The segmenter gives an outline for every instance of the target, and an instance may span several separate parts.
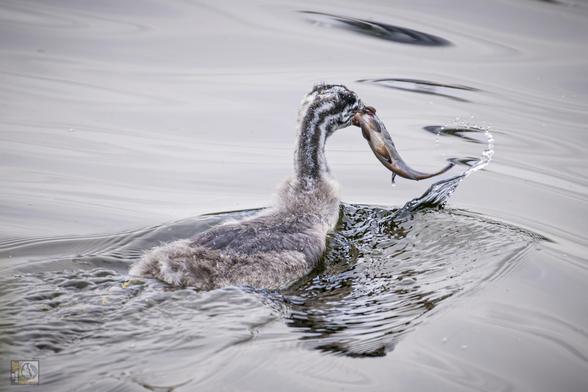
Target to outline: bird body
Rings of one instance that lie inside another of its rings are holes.
[[[140,261],[132,267],[130,274],[152,276],[175,286],[188,286],[203,290],[207,290],[234,285],[246,285],[258,288],[276,289],[285,287],[307,274],[316,266],[325,249],[326,234],[335,226],[338,218],[339,202],[335,181],[324,178],[312,191],[301,189],[296,177],[286,181],[278,193],[279,204],[249,218],[216,226],[190,239],[179,240],[156,247],[146,252]]]

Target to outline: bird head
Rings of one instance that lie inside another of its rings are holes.
[[[330,136],[334,131],[351,125],[354,115],[366,108],[356,93],[341,85],[318,84],[303,98],[299,113],[299,120],[307,116],[311,116],[310,121],[314,118],[316,123],[327,123],[327,136]]]

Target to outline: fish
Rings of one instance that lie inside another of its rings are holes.
[[[366,106],[364,109],[356,113],[352,119],[352,124],[361,128],[363,137],[367,140],[373,153],[382,164],[392,172],[392,184],[397,175],[404,178],[417,181],[433,177],[445,173],[455,165],[451,162],[445,167],[438,171],[433,173],[426,173],[413,169],[401,158],[391,137],[385,126],[376,114],[376,110],[370,106]]]

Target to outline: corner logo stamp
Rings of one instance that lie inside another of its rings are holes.
[[[16,385],[24,385],[39,384],[39,360],[11,360],[11,384]]]

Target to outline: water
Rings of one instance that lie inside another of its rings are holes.
[[[389,2],[162,2],[3,2],[0,6],[0,171],[3,185],[0,194],[0,349],[4,370],[12,359],[39,359],[41,388],[48,391],[339,390],[464,390],[585,391],[588,387],[587,219],[588,183],[586,149],[588,4],[578,1],[551,2],[524,0],[511,2],[451,1],[441,3]],[[432,171],[451,161],[458,165],[440,179],[390,184],[390,173],[376,161],[356,127],[339,131],[327,144],[329,165],[342,187],[341,219],[320,268],[286,291],[275,293],[234,287],[207,293],[171,288],[152,280],[127,280],[127,267],[151,246],[190,235],[268,205],[276,185],[291,171],[297,104],[312,84],[320,80],[346,84],[377,110],[406,161],[417,170]],[[0,390],[36,390],[40,387],[10,386],[8,371],[0,373]]]

